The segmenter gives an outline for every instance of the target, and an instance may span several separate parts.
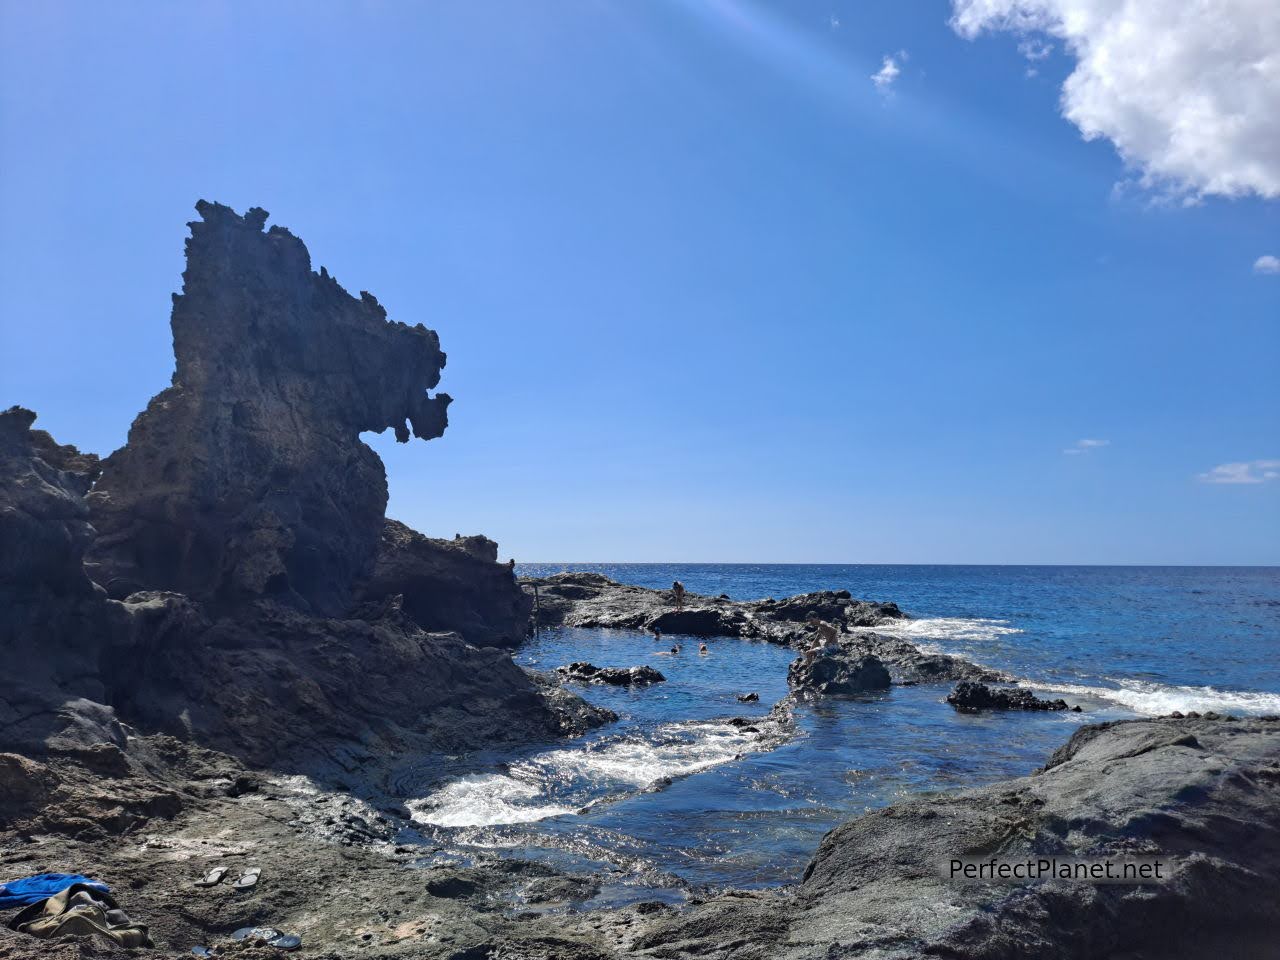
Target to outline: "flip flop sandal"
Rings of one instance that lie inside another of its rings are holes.
[[[266,941],[268,946],[285,951],[292,951],[298,949],[302,944],[301,938],[295,935],[281,935]]]
[[[261,869],[257,867],[251,867],[242,872],[239,878],[233,883],[233,887],[238,890],[245,890],[250,889],[257,884],[261,873]]]
[[[193,882],[196,887],[211,887],[220,883],[229,871],[226,867],[215,867],[207,872],[203,877]]]
[[[232,941],[243,941],[249,939],[267,941],[283,936],[279,931],[269,927],[245,927],[237,930],[231,934]]]

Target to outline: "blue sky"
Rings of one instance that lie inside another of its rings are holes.
[[[389,467],[392,514],[434,536],[485,531],[519,560],[839,562],[1280,563],[1280,431],[1280,276],[1263,257],[1280,255],[1280,203],[1265,156],[1274,125],[1178,151],[1081,82],[1066,100],[1061,87],[1109,38],[1068,34],[1048,7],[1019,33],[994,20],[964,29],[949,2],[708,0],[378,3],[4,3],[0,29],[0,403],[30,405],[57,439],[105,454],[123,443],[131,419],[170,378],[169,293],[179,288],[183,241],[198,198],[269,209],[350,291],[372,290],[394,318],[436,328],[450,359],[440,388],[455,396],[445,437],[428,443],[371,439]],[[1157,122],[1201,91],[1158,83]]]

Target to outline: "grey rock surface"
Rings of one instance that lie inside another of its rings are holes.
[[[965,960],[1121,958],[1155,960],[1182,958],[1275,956],[1280,919],[1280,719],[1237,720],[1171,719],[1125,721],[1082,728],[1038,773],[1025,778],[901,803],[854,819],[826,835],[795,894],[725,896],[651,928],[636,945],[654,957],[813,960],[831,957],[919,958],[943,956]],[[1049,857],[1120,861],[1159,858],[1171,875],[1164,883],[1096,884],[1080,880],[1047,879],[1025,884],[970,881],[951,877],[951,860],[1023,862]]]

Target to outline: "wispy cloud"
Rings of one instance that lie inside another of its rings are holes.
[[[1280,274],[1280,257],[1268,254],[1258,257],[1253,266],[1254,272],[1259,274],[1274,275]]]
[[[1217,484],[1260,484],[1280,478],[1280,459],[1222,463],[1205,473],[1197,475],[1201,482]]]
[[[1017,49],[1020,54],[1030,61],[1039,61],[1048,57],[1054,50],[1054,44],[1035,38],[1027,38],[1019,42]]]
[[[904,50],[895,55],[885,55],[880,70],[871,76],[872,81],[878,90],[886,94],[891,92],[894,83],[901,74],[900,62],[908,59]]]
[[[831,14],[829,17],[829,25],[830,29],[835,30],[840,28],[841,22],[835,14]]]
[[[1079,455],[1088,453],[1099,448],[1105,447],[1110,445],[1110,441],[1103,439],[1095,439],[1085,438],[1077,441],[1070,447],[1063,449],[1063,453],[1069,455]]]

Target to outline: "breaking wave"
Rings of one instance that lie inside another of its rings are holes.
[[[918,641],[963,641],[967,642],[992,640],[1004,636],[1023,633],[1023,629],[1011,626],[1007,620],[982,618],[949,618],[941,617],[891,621],[886,622],[874,627],[857,628],[856,632],[872,632],[898,636]]]
[[[1150,716],[1162,716],[1174,712],[1214,712],[1241,715],[1257,715],[1280,714],[1280,694],[1251,691],[1227,691],[1208,686],[1189,686],[1167,685],[1144,681],[1123,679],[1112,681],[1118,686],[1109,687],[1074,684],[1047,684],[1025,680],[1022,685],[1042,690],[1110,701],[1139,714]]]

